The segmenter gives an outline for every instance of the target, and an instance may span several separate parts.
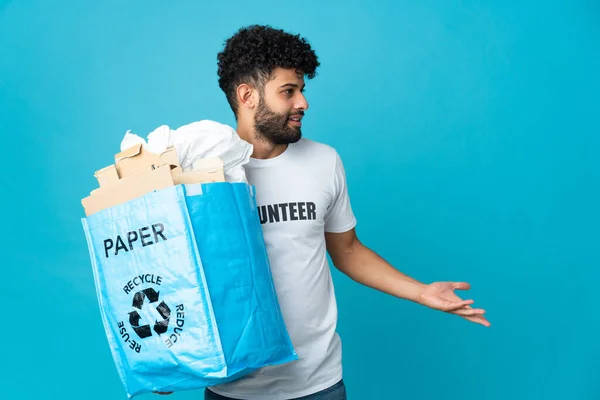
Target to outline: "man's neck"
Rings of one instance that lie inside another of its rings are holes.
[[[256,132],[252,126],[252,128],[246,127],[239,123],[236,130],[241,139],[253,145],[253,152],[251,157],[257,159],[267,159],[277,157],[285,151],[288,145],[287,144],[277,145],[269,142],[261,138]]]

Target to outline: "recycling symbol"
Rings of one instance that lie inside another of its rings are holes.
[[[161,301],[156,307],[156,309],[163,319],[159,321],[157,319],[154,323],[153,328],[150,327],[150,324],[140,325],[141,316],[139,315],[138,311],[134,309],[132,312],[129,312],[129,321],[133,329],[141,339],[148,337],[152,335],[152,329],[159,335],[167,332],[171,311],[164,301]],[[146,297],[150,306],[159,301],[159,292],[157,292],[152,288],[147,288],[134,294],[132,306],[141,311]]]

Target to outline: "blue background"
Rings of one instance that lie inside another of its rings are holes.
[[[234,125],[233,117],[217,84],[216,55],[226,38],[243,24],[268,23],[307,36],[323,62],[317,78],[308,82],[307,94],[310,106],[303,129],[306,136],[335,146],[344,159],[361,239],[401,270],[423,281],[464,280],[473,284],[467,295],[488,311],[490,329],[361,287],[336,271],[334,275],[340,310],[339,331],[343,339],[345,377],[351,399],[600,399],[600,353],[598,308],[600,193],[599,129],[600,103],[600,4],[596,1],[531,2],[503,1],[336,1],[274,2],[126,1],[81,2],[17,0],[0,2],[0,126],[4,172],[0,175],[2,270],[0,292],[4,323],[0,332],[3,371],[0,375],[1,399],[119,399],[125,396],[108,349],[98,309],[89,258],[80,219],[84,215],[79,201],[95,186],[93,171],[110,163],[127,128],[143,136],[162,123],[173,127],[206,118]],[[200,391],[172,394],[171,399],[199,399]]]

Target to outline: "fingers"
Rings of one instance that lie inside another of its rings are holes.
[[[471,285],[465,282],[453,282],[453,289],[458,290],[469,290]]]
[[[487,321],[487,319],[481,315],[476,315],[478,316],[471,316],[463,317],[466,319],[472,322],[482,325],[486,327],[490,327],[491,325],[489,321]]]
[[[486,314],[484,309],[477,309],[469,307],[462,307],[464,308],[457,309],[452,311],[453,314],[464,316],[473,316]]]
[[[470,321],[487,327],[491,326],[490,322],[484,317],[485,311],[484,309],[479,309],[473,308],[469,305],[465,305],[464,307],[448,311],[449,313],[460,316]]]
[[[461,315],[462,311],[460,310],[456,310],[458,311],[454,313],[458,315],[459,315],[468,320],[472,322],[480,324],[484,326],[489,327],[491,326],[490,322],[483,316],[484,310],[480,309],[473,309],[469,306],[465,306],[465,310],[475,310],[479,312],[482,311],[481,313],[477,313],[474,315]]]
[[[445,305],[445,311],[447,311],[451,312],[465,307],[468,306],[474,302],[473,300],[462,300],[464,301],[452,302],[448,301]]]

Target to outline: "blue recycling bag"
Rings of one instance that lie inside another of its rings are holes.
[[[264,366],[285,363],[297,359],[281,314],[272,279],[252,186],[242,183],[216,183],[172,186],[91,215],[82,220],[90,255],[101,316],[114,361],[128,397],[156,391],[175,391],[196,389],[228,382]]]

